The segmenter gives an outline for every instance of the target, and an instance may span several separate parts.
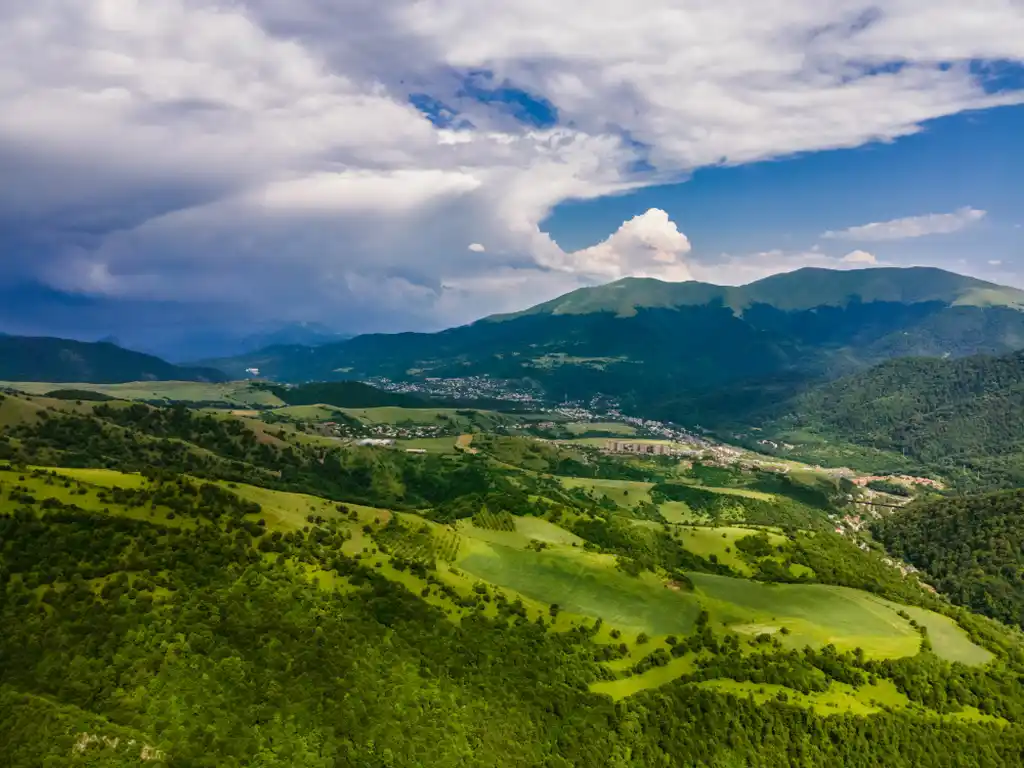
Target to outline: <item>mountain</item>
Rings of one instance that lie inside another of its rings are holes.
[[[1024,310],[1024,292],[938,269],[917,267],[913,268],[881,268],[841,271],[818,268],[807,268],[772,276],[744,286],[720,286],[698,282],[670,283],[651,278],[626,278],[603,286],[583,288],[518,313],[491,316],[490,321],[501,322],[531,315],[578,315],[611,312],[620,317],[635,316],[640,309],[672,308],[720,303],[741,314],[756,305],[766,305],[785,311],[803,311],[823,307],[843,307],[858,303],[889,303],[908,304],[939,303],[950,306],[1007,307]]]
[[[281,346],[210,364],[241,377],[246,368],[260,368],[261,375],[286,382],[386,376],[397,379],[478,375],[536,381],[554,396],[586,397],[599,392],[619,396],[627,406],[666,418],[710,424],[782,400],[814,382],[854,372],[891,358],[909,355],[961,357],[976,354],[1002,354],[1024,347],[1024,292],[932,268],[843,270],[804,269],[736,287],[630,278],[602,286],[581,289],[519,313],[489,317],[472,324],[433,334],[366,335],[322,347]]]
[[[106,342],[92,343],[46,337],[0,336],[0,380],[13,382],[30,381],[96,383],[112,383],[147,380],[224,381],[228,378],[220,370],[204,367],[179,367],[151,355],[128,350]]]
[[[776,434],[785,434],[789,430],[813,431],[821,435],[903,454],[948,473],[963,474],[962,481],[981,486],[1024,486],[1024,351],[999,357],[981,356],[957,359],[909,358],[888,361],[866,371],[815,387],[777,408],[775,417],[763,425]]]
[[[249,335],[237,341],[242,353],[250,352],[273,346],[290,345],[298,345],[310,347],[316,347],[326,344],[340,342],[352,337],[345,334],[340,334],[321,324],[303,322],[286,325],[273,330]]]

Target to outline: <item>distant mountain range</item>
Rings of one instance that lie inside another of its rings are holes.
[[[283,381],[334,380],[384,375],[396,379],[481,375],[537,381],[553,396],[586,397],[599,392],[620,397],[628,407],[682,421],[714,422],[719,416],[757,410],[816,382],[855,372],[891,358],[907,356],[958,357],[982,353],[1002,354],[1024,347],[1024,292],[933,268],[880,268],[844,271],[807,268],[736,287],[630,278],[602,286],[581,289],[518,313],[489,317],[470,325],[431,334],[366,335],[317,348],[288,344],[209,364],[238,377],[248,368],[259,368],[262,376]]]
[[[173,365],[157,357],[125,349],[108,342],[89,343],[55,338],[0,335],[0,380],[9,382],[38,381],[61,383],[115,383],[133,381],[158,380],[204,381],[215,382],[228,380],[225,374],[218,370],[206,367],[183,367]]]
[[[289,324],[270,331],[252,334],[239,340],[238,345],[245,353],[273,346],[290,345],[297,345],[315,347],[327,344],[340,342],[349,339],[350,335],[338,333],[319,323],[302,322]]]

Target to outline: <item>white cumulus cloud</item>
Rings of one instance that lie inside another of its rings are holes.
[[[546,263],[549,267],[598,279],[616,279],[630,275],[680,281],[693,279],[685,258],[692,248],[690,242],[664,210],[653,208],[621,224],[617,231],[599,244],[570,253],[561,253]]]
[[[841,261],[851,264],[876,265],[878,261],[875,255],[869,252],[862,250],[854,250],[844,256]]]
[[[484,245],[479,243],[471,243],[468,247],[469,251],[477,253],[483,253],[487,250]]]
[[[986,211],[968,207],[964,207],[950,213],[932,214],[895,219],[883,222],[876,222],[852,227],[842,230],[825,232],[822,236],[826,238],[847,240],[876,241],[897,240],[939,234],[950,234],[961,230],[985,217]]]

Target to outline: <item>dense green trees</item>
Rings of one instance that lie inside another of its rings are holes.
[[[878,523],[874,529],[877,536],[893,553],[922,569],[935,586],[955,602],[983,614],[1011,624],[1024,626],[1024,491],[1017,490],[970,497],[955,497],[918,502]]]
[[[824,529],[828,527],[828,521],[822,508],[812,506],[801,500],[785,495],[778,496],[773,502],[745,496],[723,494],[686,484],[662,482],[652,487],[651,494],[655,500],[668,500],[685,502],[691,510],[715,523],[738,521],[754,524],[814,529]]]
[[[322,404],[345,408],[366,408],[387,406],[412,408],[433,406],[429,400],[405,394],[389,392],[358,381],[341,381],[337,382],[318,382],[290,387],[275,385],[265,385],[265,388],[289,405],[311,405]]]
[[[75,764],[120,768],[137,763],[144,748],[152,765],[193,766],[554,766],[976,766],[1018,765],[1024,739],[1019,701],[1024,701],[1016,672],[990,675],[931,660],[882,663],[830,651],[739,653],[735,636],[715,637],[708,626],[675,647],[708,654],[691,677],[618,703],[587,692],[587,683],[602,676],[590,627],[555,634],[508,611],[497,621],[471,612],[458,625],[411,593],[340,553],[332,525],[290,533],[277,554],[329,565],[355,587],[341,594],[316,588],[296,569],[259,555],[249,542],[208,521],[189,534],[142,522],[72,512],[50,513],[43,521],[27,510],[0,520],[4,567],[0,580],[0,742],[5,745],[0,764],[13,768]],[[1009,725],[955,722],[911,713],[821,717],[801,708],[718,694],[687,684],[724,675],[736,680],[779,682],[797,690],[820,691],[829,679],[864,686],[871,675],[889,677],[914,700],[954,712],[959,702],[977,704],[1012,721]]]
[[[771,428],[810,430],[846,441],[902,453],[944,475],[951,477],[960,488],[972,491],[1024,485],[1024,389],[1024,351],[1000,357],[979,356],[960,359],[912,358],[889,361],[869,370],[814,388],[783,406]]]
[[[1024,660],[1018,639],[992,622],[948,605],[846,539],[824,532],[793,532],[785,544],[752,532],[734,545],[762,580],[794,580],[794,564],[813,570],[804,579],[857,587],[952,614],[974,639],[996,654],[993,663],[977,668],[945,662],[927,650],[908,659],[868,661],[861,652],[786,648],[782,636],[742,637],[700,611],[694,631],[667,644],[629,632],[604,645],[596,622],[565,628],[557,604],[537,609],[482,583],[461,591],[442,579],[436,561],[452,560],[458,537],[441,538],[406,514],[362,528],[341,504],[339,520],[311,515],[300,530],[271,530],[259,522],[262,508],[209,479],[250,479],[266,486],[397,508],[417,506],[423,515],[447,522],[470,516],[480,525],[507,531],[521,514],[558,514],[589,548],[615,554],[628,573],[650,569],[692,591],[686,571],[731,572],[727,567],[689,552],[671,531],[634,524],[620,508],[573,496],[553,479],[503,468],[486,455],[414,456],[387,450],[331,448],[256,435],[240,421],[199,415],[181,408],[97,405],[93,417],[52,412],[11,432],[0,445],[15,461],[32,458],[142,470],[146,481],[133,488],[89,489],[89,500],[140,520],[86,511],[80,483],[28,465],[4,476],[0,543],[0,768],[77,765],[117,768],[140,763],[178,768],[237,766],[352,768],[516,766],[650,768],[668,766],[1017,766],[1024,751]],[[980,550],[999,540],[998,554],[955,563],[965,581],[1016,572],[1019,494],[1006,494],[949,516],[923,505],[921,527],[935,514],[936,530],[912,530]],[[861,690],[884,678],[914,705],[865,717],[842,713],[826,717],[781,699],[763,704],[701,687],[709,680],[730,680],[814,693],[840,682]],[[661,486],[702,508],[709,496],[762,504],[751,509],[792,525],[824,519],[828,489],[790,487],[777,478],[713,476],[700,470],[693,480],[757,486],[781,498],[774,512],[764,500],[710,493],[694,486]],[[627,640],[652,651],[620,674],[640,674],[686,656],[692,671],[673,683],[618,701],[590,693],[589,684],[617,676],[605,663],[628,655]],[[941,719],[968,706],[1004,721]],[[376,559],[384,557],[414,591],[382,576]],[[346,555],[360,534],[376,555]],[[60,484],[60,499],[42,499],[39,487]]]

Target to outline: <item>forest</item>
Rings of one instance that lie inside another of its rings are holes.
[[[774,409],[765,426],[782,433],[794,428],[901,454],[949,478],[965,492],[1024,486],[1024,413],[1019,406],[1024,400],[1024,353],[1018,352],[1000,357],[982,355],[958,359],[906,358],[888,361],[866,371],[820,385]]]
[[[953,605],[821,524],[834,503],[829,491],[770,476],[742,475],[700,466],[668,483],[668,467],[621,464],[493,436],[479,443],[499,454],[422,455],[328,444],[211,413],[127,403],[86,402],[7,425],[0,436],[0,721],[0,766],[314,767],[481,766],[720,766],[1014,766],[1024,751],[1024,653],[1015,633],[971,611],[1008,621],[1008,616],[960,598],[949,584]],[[695,607],[692,629],[665,637],[623,629],[461,573],[479,542],[516,542],[524,529],[548,538],[523,539],[522,555],[538,562],[615,563],[608,584],[668,584]],[[774,589],[850,589],[904,606],[913,637],[910,654],[885,655],[826,643],[793,645],[789,626],[744,634],[723,622],[719,606],[702,591],[702,578]],[[995,510],[973,538],[951,523],[919,531],[936,537],[936,553],[956,537],[982,550],[988,535],[1013,527],[1020,496],[1003,495],[984,502]],[[650,478],[651,500],[629,508],[563,484],[578,463],[585,482],[636,483],[620,476]],[[986,662],[951,660],[934,621],[946,620]],[[673,678],[621,698],[600,693],[601,687],[669,671]],[[896,518],[877,534],[891,548],[929,549],[898,529]],[[703,553],[686,542],[697,531],[740,533]],[[668,524],[658,510],[664,504],[685,505],[703,524]],[[746,514],[749,530],[715,527],[725,514]],[[808,705],[838,692],[857,706]],[[979,557],[979,566],[1001,575],[1011,563]],[[941,574],[939,555],[919,567]],[[967,521],[981,512],[956,512]]]
[[[1024,627],[1024,491],[1018,490],[970,497],[958,497],[930,500],[916,504],[900,515],[887,518],[875,525],[874,532],[890,551],[925,571],[935,586],[955,602],[979,613],[1012,625]]]

